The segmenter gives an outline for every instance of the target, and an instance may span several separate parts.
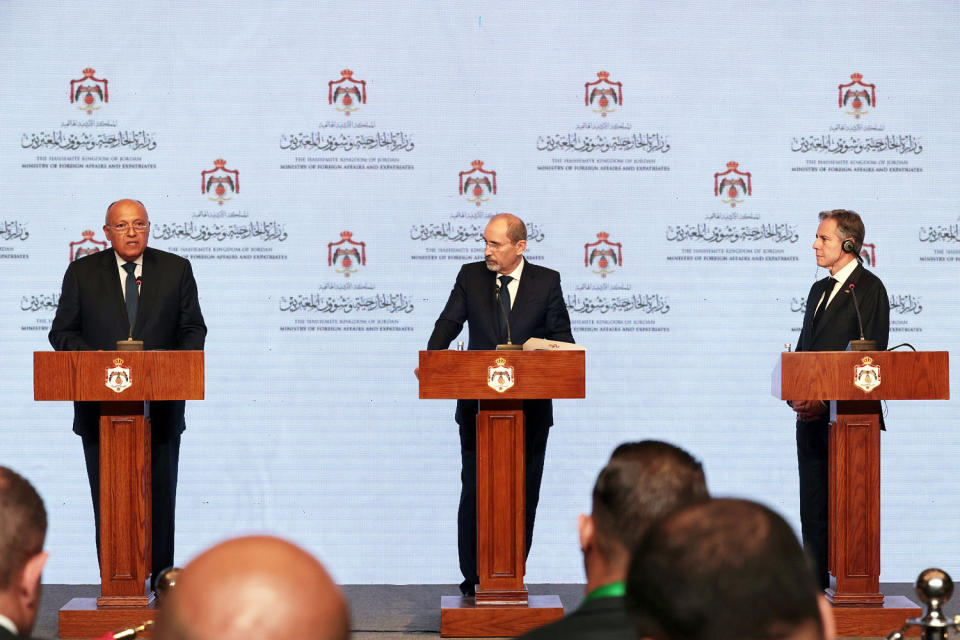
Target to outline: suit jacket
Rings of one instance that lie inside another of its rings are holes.
[[[0,626],[0,640],[30,640],[29,636],[22,636],[13,634],[3,626]]]
[[[497,273],[490,271],[483,262],[465,264],[460,271],[445,307],[436,322],[428,343],[428,350],[446,349],[454,338],[461,332],[464,322],[468,323],[469,350],[493,350],[500,341],[498,334],[498,317],[502,312],[495,294]],[[568,314],[561,287],[559,272],[526,262],[509,315],[513,343],[521,344],[531,337],[573,342]],[[552,426],[552,403],[548,400],[524,401],[525,418],[531,426]],[[468,426],[474,424],[477,411],[477,400],[460,400],[457,406],[457,424]]]
[[[636,636],[625,607],[624,596],[602,598],[586,601],[572,613],[557,621],[524,634],[519,640],[633,640]]]
[[[109,249],[82,258],[71,263],[65,273],[60,300],[49,336],[50,344],[57,350],[114,350],[117,341],[127,339],[130,329],[115,253]],[[206,329],[198,301],[197,287],[189,261],[173,254],[148,247],[143,254],[142,277],[137,315],[132,332],[133,339],[143,340],[145,349],[203,350]],[[184,401],[150,403],[150,417],[155,439],[166,433],[176,434],[183,431]],[[81,436],[97,434],[99,422],[99,403],[75,403],[74,431]]]
[[[855,268],[833,300],[825,309],[816,329],[811,326],[815,310],[827,284],[828,278],[817,281],[811,288],[807,301],[803,324],[795,351],[844,351],[849,341],[859,339],[860,334],[852,295],[844,292],[848,285],[854,284],[863,324],[864,338],[877,341],[879,350],[885,350],[888,344],[889,328],[889,300],[886,290],[878,277],[860,265]]]

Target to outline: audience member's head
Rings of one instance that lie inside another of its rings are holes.
[[[632,551],[653,522],[679,507],[708,499],[703,468],[689,453],[672,445],[657,440],[622,444],[614,451],[608,463],[601,471],[594,485],[591,516],[581,515],[579,519],[580,543],[583,551],[589,591],[605,583],[625,580]]]
[[[627,605],[640,638],[660,640],[822,640],[834,637],[832,615],[818,587],[810,565],[792,529],[782,518],[764,506],[744,500],[718,499],[680,509],[654,525],[635,551],[627,582]]]
[[[34,488],[27,480],[8,468],[0,466],[0,613],[15,625],[19,635],[28,637],[36,619],[41,589],[41,575],[48,554],[43,551],[47,525],[46,511],[42,500]]]
[[[337,586],[319,561],[302,549],[281,539],[270,537],[244,537],[227,541],[211,548],[190,562],[178,576],[176,585],[166,598],[158,616],[154,637],[159,640],[331,640],[347,639],[350,634],[349,616],[346,602]]]

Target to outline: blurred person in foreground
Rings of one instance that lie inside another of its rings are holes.
[[[791,528],[780,516],[764,506],[746,500],[717,499],[678,510],[654,525],[634,552],[627,580],[626,601],[638,638],[654,640],[833,640],[835,632],[832,612],[819,587],[809,560]]]
[[[615,450],[606,466],[600,471],[593,490],[591,515],[580,515],[578,519],[579,537],[587,580],[585,600],[580,607],[563,619],[530,632],[522,637],[526,640],[590,638],[595,640],[634,639],[634,630],[624,606],[625,583],[632,550],[655,521],[677,508],[706,500],[709,496],[701,464],[685,451],[667,443],[656,441],[642,441],[622,444]]]
[[[0,640],[28,638],[36,620],[41,592],[41,573],[49,555],[43,549],[47,525],[47,517],[43,501],[29,481],[7,468],[0,465]]]
[[[165,597],[153,633],[155,640],[332,640],[344,640],[350,637],[350,623],[347,604],[339,589],[321,563],[309,553],[291,543],[275,537],[256,536],[232,539],[214,546],[191,561],[177,577],[176,584]]]

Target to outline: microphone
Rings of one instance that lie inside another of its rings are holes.
[[[497,350],[522,350],[522,345],[514,345],[512,342],[511,328],[509,318],[509,313],[503,301],[501,293],[501,284],[499,279],[495,279],[495,293],[498,304],[504,319],[507,332],[507,344],[497,344]]]
[[[853,340],[848,343],[846,351],[873,351],[877,350],[878,343],[874,340],[868,340],[864,337],[861,314],[855,292],[855,285],[851,282],[845,292],[851,294],[858,322],[858,326],[860,338],[859,340]]]

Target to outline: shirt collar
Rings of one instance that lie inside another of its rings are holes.
[[[123,258],[114,250],[114,254],[117,262],[118,268],[123,268],[123,265],[129,262]],[[142,253],[137,259],[133,261],[137,265],[142,267],[143,261],[143,255]]]
[[[505,275],[511,277],[515,281],[519,281],[524,267],[525,261],[522,255],[520,262],[516,268],[510,273],[506,274],[498,274],[498,276]]]
[[[831,276],[838,281],[839,285],[845,283],[857,266],[859,266],[859,262],[855,259],[839,270],[836,274]]]
[[[618,582],[609,583],[596,588],[587,594],[584,601],[589,601],[602,598],[621,597],[625,595],[625,581],[616,581]]]
[[[6,629],[12,633],[16,636],[20,634],[15,624],[7,617],[0,613],[0,626]]]

